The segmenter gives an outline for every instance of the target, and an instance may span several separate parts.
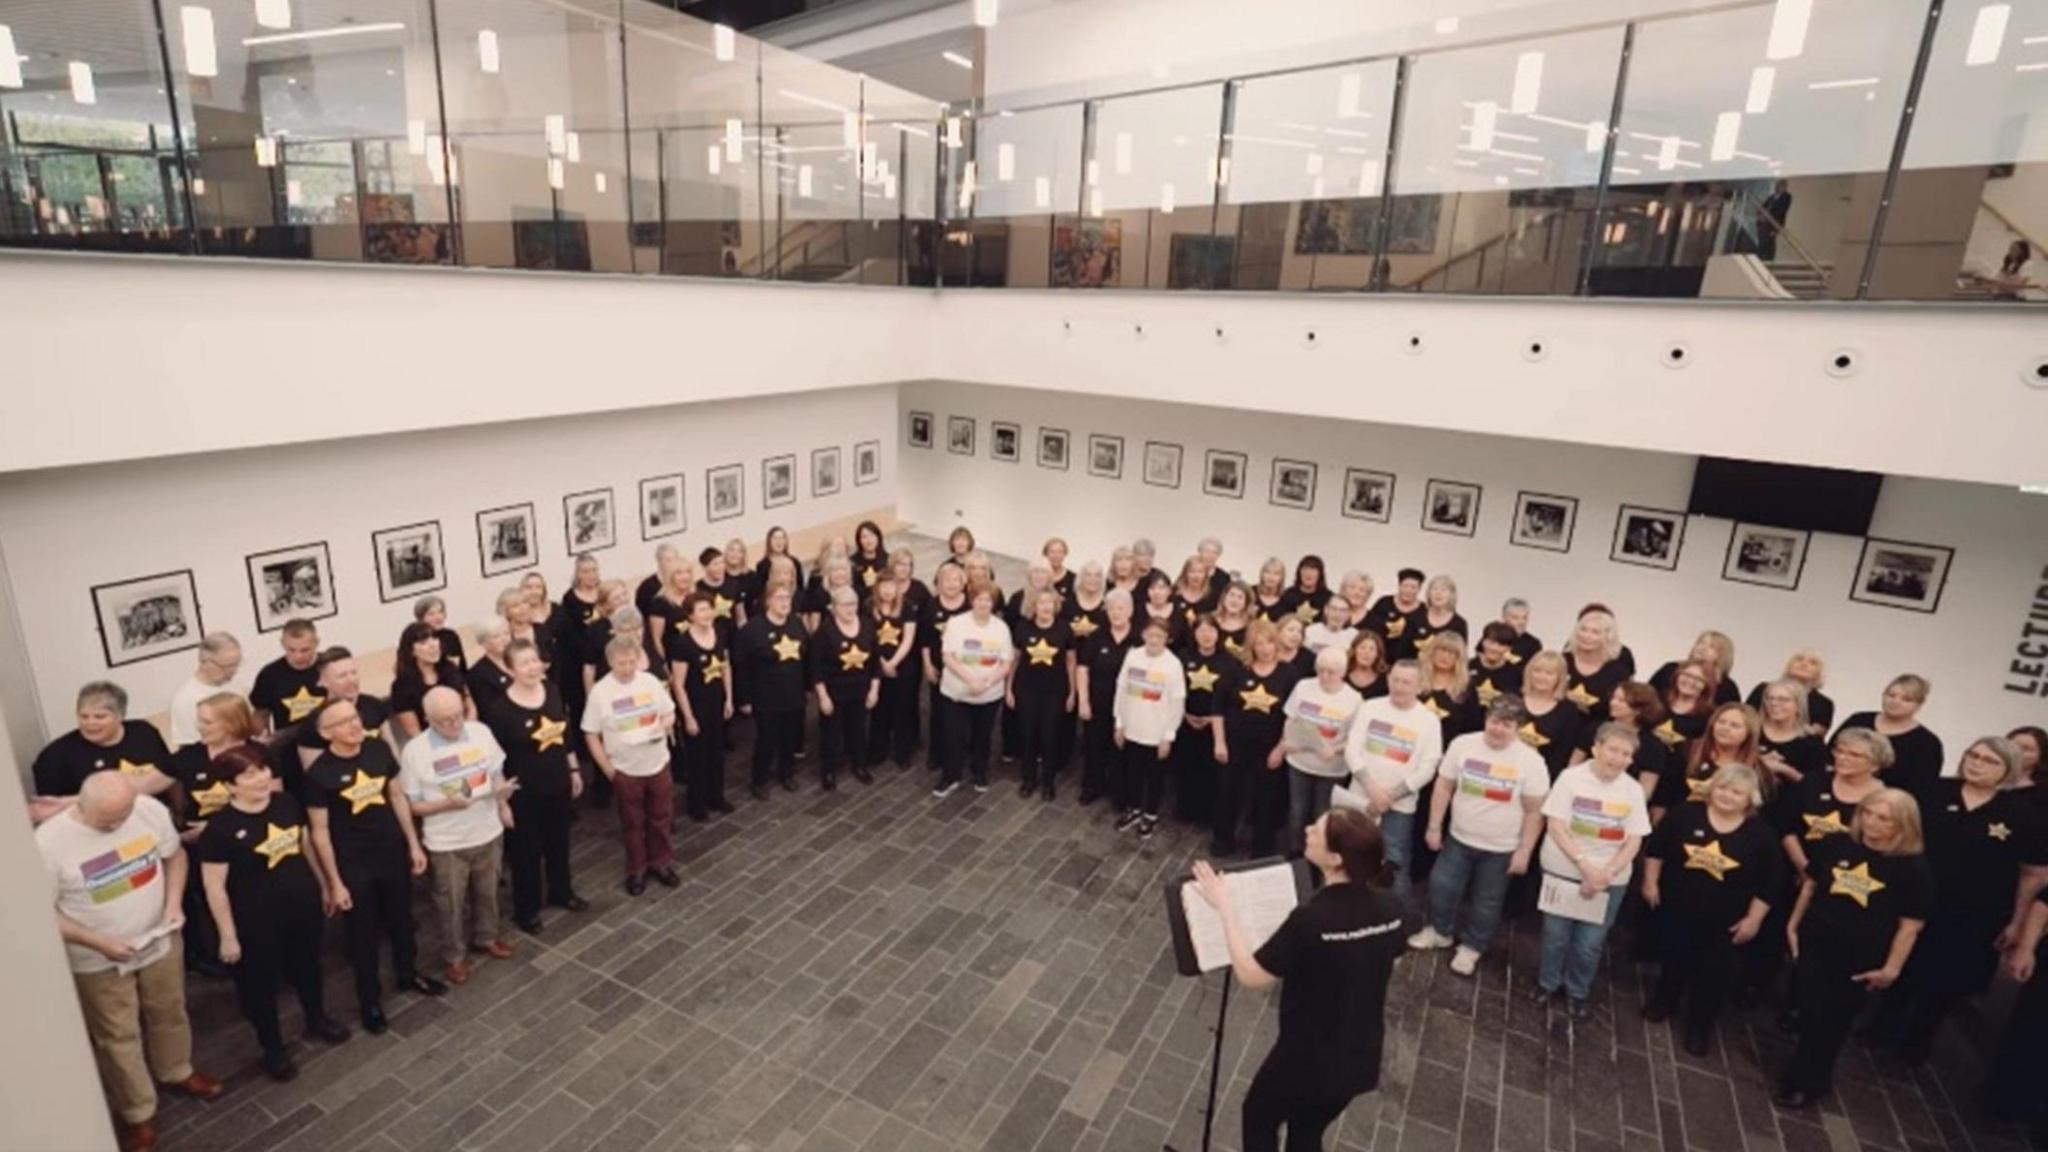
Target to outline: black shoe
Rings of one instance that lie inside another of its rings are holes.
[[[554,902],[554,906],[561,908],[570,912],[580,912],[587,911],[591,906],[590,902],[579,895],[572,893],[567,898]]]
[[[1772,1102],[1779,1107],[1787,1109],[1805,1109],[1816,1103],[1819,1097],[1800,1088],[1781,1084],[1773,1094]]]
[[[768,792],[766,786],[758,783],[750,786],[750,792],[753,798],[758,801],[765,801],[768,797]]]
[[[680,886],[680,878],[672,866],[657,870],[652,873],[652,878],[665,887],[673,889]]]
[[[711,811],[721,814],[732,814],[735,810],[731,804],[722,798],[712,803],[709,807]]]
[[[200,959],[188,963],[188,969],[202,976],[214,979],[224,979],[232,977],[232,972],[228,967],[216,960]]]
[[[388,1031],[388,1021],[385,1014],[380,1006],[372,1005],[363,1009],[361,1013],[361,1021],[364,1031],[371,1035],[381,1035]]]
[[[798,791],[798,787],[793,776],[783,776],[780,781],[781,786],[785,791],[793,793]]]
[[[1586,1022],[1592,1019],[1593,1011],[1589,1000],[1568,997],[1567,1004],[1567,1017],[1575,1022]]]
[[[1097,793],[1084,787],[1078,797],[1078,804],[1082,807],[1086,807],[1092,804],[1098,797]]]
[[[408,989],[427,997],[439,997],[446,994],[448,987],[444,982],[438,979],[419,974],[397,980],[397,986],[402,989]]]
[[[1140,820],[1138,826],[1138,833],[1141,840],[1151,840],[1155,834],[1159,818],[1155,815],[1145,815]]]
[[[646,878],[639,876],[628,877],[624,884],[625,890],[629,896],[638,897],[644,893],[646,886]]]
[[[1681,1045],[1686,1053],[1698,1058],[1704,1058],[1709,1055],[1711,1048],[1710,1034],[1704,1030],[1686,1029]]]
[[[351,1031],[333,1019],[325,1017],[318,1017],[307,1022],[306,1034],[329,1044],[339,1044],[349,1040]]]
[[[1800,1019],[1798,1013],[1793,1009],[1788,1007],[1778,1014],[1775,1021],[1777,1028],[1781,1031],[1789,1033],[1797,1033],[1800,1028]]]
[[[821,785],[824,791],[831,792],[836,790],[836,775],[828,773],[821,776]]]
[[[1640,1012],[1641,1018],[1647,1022],[1660,1023],[1668,1020],[1673,1012],[1673,1007],[1659,1000],[1653,999],[1645,1002]]]
[[[934,787],[931,794],[934,798],[941,799],[948,797],[959,787],[957,782],[942,782]]]
[[[1043,800],[1050,802],[1054,800],[1056,796],[1056,791],[1053,784],[1047,783],[1039,790]]]
[[[1547,1006],[1557,994],[1555,989],[1546,989],[1537,984],[1525,997],[1530,1003],[1540,1006]]]
[[[295,1063],[287,1053],[280,1051],[273,1053],[265,1053],[261,1060],[263,1069],[270,1078],[278,1082],[289,1082],[296,1079],[299,1071]]]
[[[705,823],[708,819],[708,813],[701,809],[690,809],[685,811],[687,816],[692,822],[699,823]]]
[[[855,778],[864,785],[871,785],[874,781],[874,775],[867,766],[856,766],[852,771]]]
[[[1115,829],[1120,833],[1137,827],[1143,818],[1141,813],[1135,809],[1125,811],[1115,824]]]
[[[985,794],[988,790],[988,785],[984,782],[977,782],[973,784],[973,791],[977,794]]]
[[[538,936],[543,931],[544,923],[538,915],[514,919],[515,926],[523,932],[531,936]]]
[[[1018,794],[1021,798],[1028,798],[1036,789],[1035,783],[1029,780],[1025,780],[1020,783]]]

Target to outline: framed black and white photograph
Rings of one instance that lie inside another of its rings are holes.
[[[953,454],[973,456],[975,452],[975,439],[976,425],[973,417],[959,416],[948,416],[948,451]]]
[[[443,589],[448,586],[439,521],[430,521],[373,532],[372,541],[377,567],[381,602],[388,603]]]
[[[934,417],[930,412],[911,411],[908,415],[907,437],[909,445],[914,448],[929,449],[933,447]]]
[[[794,455],[782,455],[764,459],[762,466],[762,503],[764,508],[773,508],[788,505],[795,500],[796,491],[794,475],[795,459]]]
[[[571,556],[611,548],[617,541],[612,488],[603,488],[564,496],[564,517],[567,552]],[[679,494],[676,506],[680,509]]]
[[[1953,548],[1872,538],[1865,541],[1849,597],[1854,601],[1927,613],[1937,610],[1954,555]]]
[[[1245,453],[1212,449],[1205,454],[1203,488],[1205,494],[1240,499],[1244,496],[1248,459]]]
[[[841,451],[838,446],[814,449],[811,455],[811,489],[814,498],[835,495],[841,490]]]
[[[1799,584],[1811,534],[1806,531],[1743,523],[1736,523],[1733,528],[1723,570],[1723,579],[1787,590],[1796,590]]]
[[[990,456],[992,460],[1007,462],[1019,462],[1021,458],[1021,429],[1017,424],[1005,422],[991,422]]]
[[[875,483],[879,480],[881,470],[879,441],[866,441],[857,443],[854,447],[854,467],[853,482],[855,486],[863,486]]]
[[[682,532],[687,527],[684,500],[684,476],[677,474],[643,479],[640,483],[640,523],[643,540],[653,540]]]
[[[115,667],[197,648],[204,633],[199,613],[195,581],[189,569],[94,586],[91,590],[107,665]]]
[[[1678,567],[1686,523],[1686,514],[1681,512],[1622,505],[1618,515],[1610,557],[1614,561],[1670,571]]]
[[[1512,545],[1560,552],[1569,552],[1574,533],[1578,501],[1573,497],[1523,491],[1518,494],[1510,538]]]
[[[1356,468],[1346,468],[1341,511],[1345,517],[1383,523],[1390,521],[1395,489],[1395,475]]]
[[[1089,438],[1089,473],[1094,476],[1120,480],[1123,466],[1124,441],[1121,437],[1103,434],[1091,434]]]
[[[1421,526],[1424,530],[1470,537],[1476,535],[1482,490],[1479,485],[1430,478],[1426,486]]]
[[[1183,448],[1179,445],[1165,442],[1147,441],[1145,445],[1142,478],[1147,485],[1176,489],[1180,487],[1182,466]]]
[[[534,509],[530,503],[478,512],[477,523],[482,575],[486,578],[536,565],[538,561]]]
[[[1066,471],[1069,467],[1071,438],[1068,430],[1041,426],[1038,437],[1037,464],[1043,468]]]
[[[1273,505],[1311,511],[1314,503],[1317,481],[1317,464],[1276,458],[1273,463],[1269,501]]]
[[[732,464],[707,469],[706,486],[708,519],[715,521],[738,517],[744,513],[743,470],[740,464]]]
[[[324,541],[248,555],[246,564],[258,633],[280,630],[287,621],[296,618],[315,620],[334,616],[338,610],[328,546]]]

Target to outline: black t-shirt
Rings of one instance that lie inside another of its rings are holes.
[[[75,729],[47,745],[36,757],[32,769],[36,794],[49,797],[76,796],[87,776],[100,771],[118,769],[138,781],[150,768],[171,776],[171,754],[157,729],[144,721],[126,720],[119,740],[113,746],[101,746],[88,741]]]
[[[465,684],[475,704],[479,716],[504,695],[505,690],[513,683],[512,674],[485,655],[480,655],[479,659],[464,673]]]
[[[1317,653],[1303,646],[1297,650],[1292,657],[1286,658],[1286,663],[1295,674],[1297,679],[1316,679],[1316,666]]]
[[[765,556],[754,567],[752,591],[756,599],[749,607],[751,616],[753,608],[757,606],[768,584],[772,558]],[[793,555],[789,555],[794,581],[794,591],[799,591],[806,586],[805,581],[804,566]]]
[[[701,723],[703,709],[715,707],[722,713],[731,670],[732,648],[723,632],[714,626],[712,643],[709,649],[699,643],[688,629],[671,637],[669,644],[671,675],[681,669],[684,690]]]
[[[1359,883],[1328,885],[1295,910],[1254,956],[1261,967],[1282,979],[1278,1038],[1269,1058],[1293,1092],[1313,1099],[1340,1100],[1375,1089],[1380,1078],[1386,998],[1394,963],[1404,951],[1407,933],[1402,903],[1389,892]]]
[[[369,738],[355,757],[343,758],[331,749],[321,754],[306,771],[300,795],[308,810],[323,809],[328,813],[329,835],[338,861],[387,864],[406,858],[406,842],[395,812],[388,802],[388,784],[399,772],[398,760],[383,740]]]
[[[886,561],[886,555],[879,552],[871,556],[856,550],[849,557],[853,588],[864,603],[871,594]]]
[[[1186,595],[1180,586],[1176,585],[1170,600],[1186,626],[1190,628],[1201,615],[1213,611],[1216,601],[1216,593],[1211,589],[1206,587],[1196,596],[1192,598]]]
[[[1077,573],[1071,570],[1066,570],[1052,580],[1052,586],[1061,596],[1064,602],[1071,602],[1074,597],[1077,580]]]
[[[1065,620],[1056,618],[1050,626],[1041,627],[1031,620],[1023,620],[1012,625],[1012,641],[1016,651],[1016,666],[1012,687],[1019,696],[1052,693],[1064,701],[1068,682],[1066,660],[1075,643]]]
[[[366,693],[360,693],[352,702],[357,709],[360,720],[370,738],[377,739],[379,732],[391,717],[391,710],[386,701]],[[324,751],[330,744],[318,731],[317,726],[309,720],[295,727],[293,740],[297,747],[304,749]]]
[[[614,631],[608,618],[601,617],[583,628],[579,646],[579,663],[583,666],[592,669],[595,677],[601,677],[609,671],[608,659],[605,650]]]
[[[1334,594],[1329,588],[1320,586],[1313,591],[1307,593],[1297,586],[1288,589],[1282,596],[1278,604],[1268,610],[1276,623],[1285,616],[1292,615],[1300,619],[1304,625],[1321,620],[1324,608]]]
[[[953,617],[969,613],[972,607],[964,592],[956,605],[949,607],[944,605],[937,594],[931,595],[924,603],[918,622],[918,643],[936,668],[941,666],[942,639],[945,626]]]
[[[1141,630],[1149,621],[1156,620],[1167,627],[1167,648],[1178,651],[1185,643],[1189,630],[1184,618],[1170,601],[1164,614],[1155,614],[1149,604],[1140,607],[1133,615],[1133,627]]]
[[[1580,713],[1568,703],[1562,702],[1543,715],[1530,717],[1521,727],[1520,736],[1523,742],[1537,751],[1543,758],[1552,779],[1556,779],[1569,765],[1572,750],[1577,747],[1583,719]]]
[[[753,570],[737,571],[728,570],[725,586],[729,594],[744,610],[749,618],[759,613],[761,584]]]
[[[666,593],[655,596],[651,601],[644,617],[653,624],[648,630],[650,636],[660,635],[664,654],[673,642],[676,632],[689,628],[689,620],[684,604],[672,599]],[[657,666],[654,673],[659,677],[663,670]]]
[[[227,889],[240,932],[258,931],[262,923],[294,909],[301,915],[308,906],[318,912],[321,891],[312,866],[304,812],[298,800],[286,794],[273,795],[261,811],[250,813],[230,805],[220,810],[208,823],[197,844],[197,855],[202,864],[227,864]]]
[[[1077,648],[1097,632],[1108,627],[1106,608],[1100,602],[1093,608],[1083,608],[1076,599],[1070,599],[1063,605],[1062,615]]]
[[[548,684],[540,708],[528,708],[507,695],[500,696],[482,716],[506,755],[504,773],[507,779],[519,782],[522,796],[541,798],[568,796],[576,728],[556,687]]]
[[[1563,654],[1566,672],[1565,700],[1579,711],[1581,715],[1594,724],[1604,723],[1609,717],[1609,703],[1616,687],[1633,675],[1635,665],[1631,656],[1625,649],[1621,655],[1608,661],[1590,675],[1581,672],[1573,653],[1568,651]]]
[[[1800,928],[1803,963],[1816,943],[1850,975],[1884,967],[1898,923],[1903,919],[1925,921],[1933,910],[1935,895],[1932,877],[1924,857],[1886,855],[1872,851],[1852,837],[1838,837],[1810,850],[1807,878],[1817,885]]]
[[[572,629],[580,631],[605,617],[600,603],[597,599],[585,601],[573,587],[565,593],[561,601],[562,617]]]
[[[757,710],[772,712],[802,710],[806,686],[805,643],[809,635],[794,612],[779,624],[775,623],[765,614],[750,621],[741,631],[736,648],[736,656]]]
[[[1702,736],[1705,731],[1711,715],[1711,711],[1686,714],[1669,713],[1659,725],[1647,730],[1646,735],[1660,742],[1672,756],[1684,758],[1690,745]],[[1597,730],[1598,723],[1590,725]]]
[[[231,780],[214,769],[214,759],[203,743],[195,742],[179,748],[170,758],[168,770],[178,781],[181,800],[174,810],[180,829],[207,821],[229,803]],[[262,746],[251,744],[249,748],[260,756],[263,752]]]
[[[1225,628],[1218,618],[1219,648],[1230,657],[1241,662],[1249,661],[1251,657],[1246,642],[1248,631],[1248,624],[1234,628]]]
[[[1442,740],[1445,745],[1458,736],[1484,729],[1484,710],[1478,703],[1468,683],[1466,692],[1462,695],[1455,695],[1444,689],[1433,689],[1420,695],[1420,701],[1439,721]]]
[[[260,669],[254,681],[249,699],[254,708],[269,715],[273,729],[281,730],[297,723],[309,715],[325,697],[325,691],[319,683],[317,664],[301,669],[292,668],[285,658],[279,657]]]
[[[1390,694],[1386,675],[1376,673],[1369,682],[1362,682],[1359,668],[1354,664],[1346,673],[1346,683],[1359,693],[1362,700],[1384,698]]]
[[[1648,683],[1662,697],[1668,693],[1680,666],[1679,662],[1667,662],[1653,673]],[[1724,675],[1713,692],[1713,705],[1717,707],[1740,699],[1740,690],[1732,678]]]
[[[1510,647],[1510,662],[1519,666],[1543,650],[1543,642],[1533,634],[1524,632],[1518,635]]]
[[[1362,621],[1353,621],[1356,625],[1376,632],[1388,641],[1388,655],[1390,660],[1411,657],[1414,651],[1411,635],[1419,619],[1427,609],[1420,603],[1409,609],[1402,609],[1393,594],[1381,595],[1367,610]]]
[[[1141,630],[1134,622],[1120,641],[1114,636],[1111,628],[1106,625],[1083,641],[1078,650],[1078,663],[1087,670],[1089,678],[1089,704],[1091,711],[1100,714],[1099,718],[1107,718],[1105,710],[1111,707],[1125,657],[1130,651],[1143,646]]]
[[[652,602],[661,594],[663,587],[662,575],[658,571],[644,578],[635,590],[634,601],[636,607],[644,618],[652,614]]]
[[[1669,753],[1669,770],[1660,774],[1652,801],[1654,806],[1666,809],[1703,805],[1708,799],[1709,783],[1721,766],[1705,755],[1696,769],[1690,766],[1688,753],[1681,749]],[[1760,786],[1767,805],[1774,802],[1776,791],[1771,783],[1768,771],[1758,766],[1757,771]]]
[[[1186,680],[1185,715],[1195,717],[1213,716],[1220,711],[1216,693],[1226,667],[1237,662],[1219,646],[1214,652],[1204,656],[1189,644],[1181,654]]]
[[[1834,793],[1832,773],[1816,773],[1802,779],[1797,786],[1781,790],[1772,809],[1774,822],[1781,837],[1790,836],[1798,839],[1804,852],[1811,856],[1819,845],[1852,836],[1855,811],[1858,803],[1839,799]]]
[[[1510,656],[1499,668],[1487,668],[1475,655],[1469,662],[1470,687],[1476,703],[1483,710],[1502,694],[1520,694],[1522,687],[1523,667]]]
[[[1254,590],[1252,598],[1252,610],[1254,615],[1276,624],[1294,610],[1291,590],[1285,588],[1271,601],[1266,601],[1259,592]]]
[[[1469,647],[1473,639],[1469,629],[1469,624],[1462,615],[1454,614],[1444,626],[1438,627],[1430,624],[1426,607],[1419,610],[1410,617],[1410,623],[1403,638],[1411,653],[1419,653],[1423,645],[1430,639],[1439,634],[1454,633],[1466,639]]]
[[[1904,733],[1888,736],[1895,755],[1894,764],[1883,772],[1886,785],[1904,789],[1920,800],[1924,809],[1932,785],[1940,779],[1945,762],[1943,742],[1925,726],[1916,724],[1914,728]],[[1836,731],[1837,737],[1842,729],[1861,727],[1877,732],[1877,713],[1865,711],[1850,715]]]
[[[864,617],[858,617],[854,633],[848,636],[836,619],[828,614],[811,637],[807,655],[810,681],[815,684],[823,683],[831,693],[864,692],[879,675],[879,659],[874,625]]]
[[[1779,892],[1777,877],[1785,862],[1775,829],[1760,815],[1749,815],[1733,833],[1723,833],[1712,826],[1706,804],[1674,807],[1651,833],[1645,852],[1664,863],[1659,883],[1664,906],[1699,923],[1719,927],[1730,926],[1747,915],[1752,899],[1772,900]]]
[[[1276,662],[1271,672],[1259,675],[1250,664],[1226,663],[1216,691],[1224,718],[1226,742],[1257,749],[1262,756],[1278,743],[1285,725],[1284,705],[1300,677],[1286,662]]]
[[[1766,734],[1760,735],[1759,756],[1775,752],[1803,778],[1827,770],[1829,758],[1827,747],[1818,737],[1808,733],[1802,733],[1791,740],[1781,743],[1774,741]],[[1781,781],[1781,786],[1789,786]]]
[[[715,625],[728,644],[737,626],[736,611],[747,612],[741,580],[728,576],[721,584],[714,586],[701,579],[696,583],[696,592],[712,597]],[[683,618],[682,624],[686,629],[689,621]]]
[[[1963,806],[1961,779],[1940,779],[1931,787],[1922,815],[1926,855],[1944,914],[1957,913],[1972,921],[2002,925],[2009,919],[2021,867],[2048,864],[2048,844],[2033,806],[2022,794],[2003,790],[1973,810]]]
[[[435,633],[441,645],[443,662],[451,664],[459,671],[465,670],[469,664],[463,642],[460,636],[455,630],[443,627]]]
[[[1809,722],[1825,731],[1831,729],[1835,711],[1835,702],[1818,690],[1809,690],[1807,696]],[[1751,691],[1744,702],[1761,711],[1764,691],[1772,681],[1758,683]]]
[[[894,659],[903,643],[906,632],[916,623],[916,616],[905,607],[893,615],[885,615],[873,609],[867,611],[867,618],[874,629],[877,654],[884,663]],[[907,656],[898,666],[897,677],[902,678],[915,678],[918,674],[917,661],[911,656]]]
[[[830,594],[823,584],[823,571],[814,571],[808,581],[794,599],[795,608],[799,612],[809,615],[826,615],[830,613]]]
[[[389,702],[392,715],[411,714],[423,728],[428,725],[423,710],[424,695],[435,687],[448,687],[467,697],[468,689],[464,674],[445,659],[436,669],[436,684],[428,685],[418,676],[401,678],[394,682]]]

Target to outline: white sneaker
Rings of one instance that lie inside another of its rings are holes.
[[[1469,947],[1459,946],[1448,966],[1452,972],[1461,976],[1470,977],[1475,974],[1481,953]]]
[[[1451,938],[1437,933],[1432,926],[1426,926],[1408,938],[1407,943],[1408,947],[1417,951],[1431,951],[1450,947],[1456,942]]]

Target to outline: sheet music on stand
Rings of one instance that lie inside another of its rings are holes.
[[[1254,951],[1265,943],[1300,903],[1304,877],[1293,863],[1276,859],[1221,872],[1249,945]],[[1209,972],[1230,967],[1230,957],[1220,915],[1203,897],[1196,882],[1187,878],[1178,885],[1176,917],[1176,950],[1184,975]],[[1181,938],[1185,940],[1187,951],[1182,953]]]

